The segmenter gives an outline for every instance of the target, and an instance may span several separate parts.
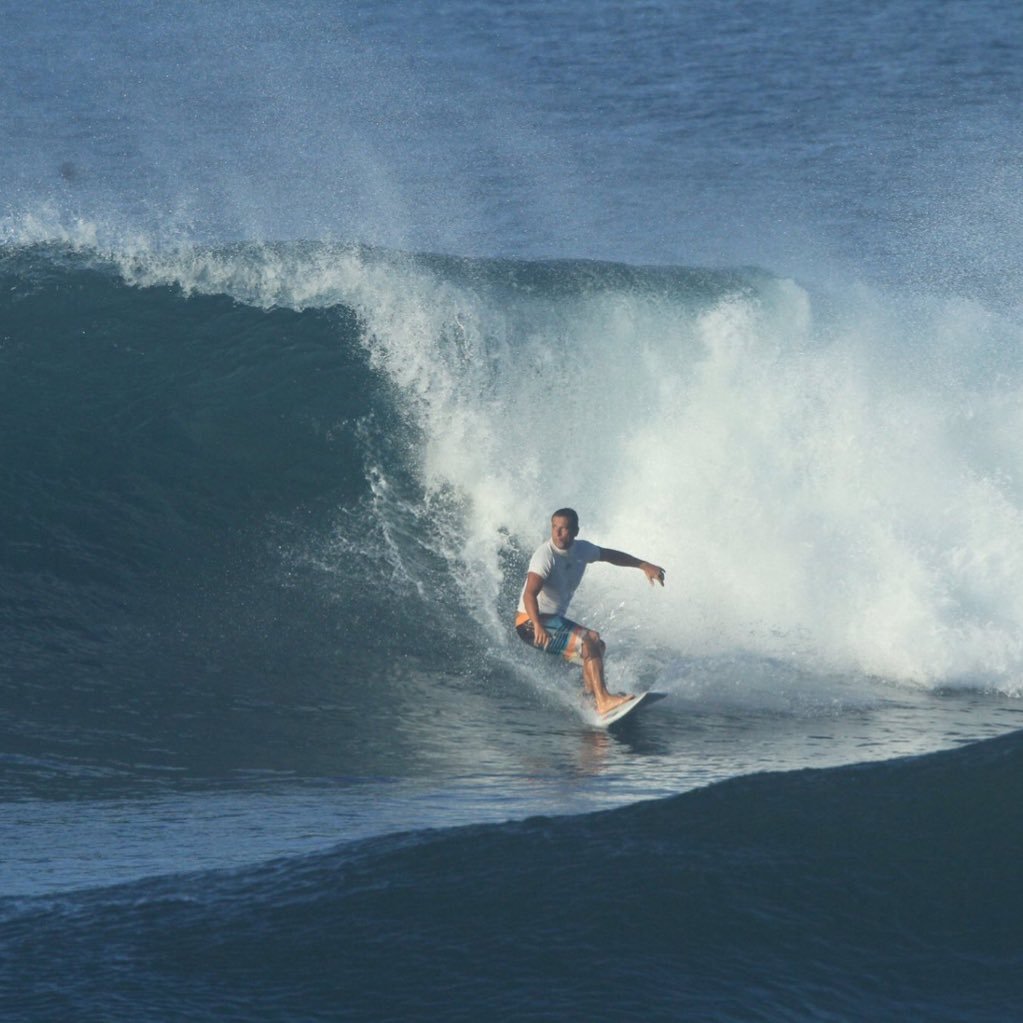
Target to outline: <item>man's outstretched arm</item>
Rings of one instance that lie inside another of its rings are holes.
[[[601,555],[600,560],[622,567],[636,567],[642,570],[651,584],[658,582],[663,586],[665,578],[665,570],[661,567],[624,552],[607,548],[601,548]]]

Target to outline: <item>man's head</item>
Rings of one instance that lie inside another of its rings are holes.
[[[579,523],[578,516],[575,510],[570,508],[561,508],[553,513],[551,520],[551,536],[554,546],[560,550],[566,550],[570,548],[579,531]]]

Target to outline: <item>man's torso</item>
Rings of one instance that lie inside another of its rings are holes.
[[[582,578],[587,565],[600,559],[601,549],[588,541],[576,539],[566,551],[561,551],[549,540],[537,548],[531,559],[528,571],[536,574],[545,580],[538,597],[538,606],[541,614],[565,614],[572,597]],[[525,612],[524,599],[520,594],[518,612]]]

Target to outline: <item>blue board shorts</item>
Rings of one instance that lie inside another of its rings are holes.
[[[541,648],[548,654],[559,655],[569,662],[583,664],[582,652],[583,640],[589,630],[584,626],[564,617],[555,615],[549,616],[541,616],[544,626],[551,638],[546,648]],[[535,636],[533,624],[526,614],[520,612],[516,617],[515,626],[516,632],[522,640],[535,647]]]

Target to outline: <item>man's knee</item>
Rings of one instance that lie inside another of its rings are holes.
[[[595,630],[588,630],[583,641],[583,655],[584,659],[588,659],[592,657],[602,658],[607,646]]]

